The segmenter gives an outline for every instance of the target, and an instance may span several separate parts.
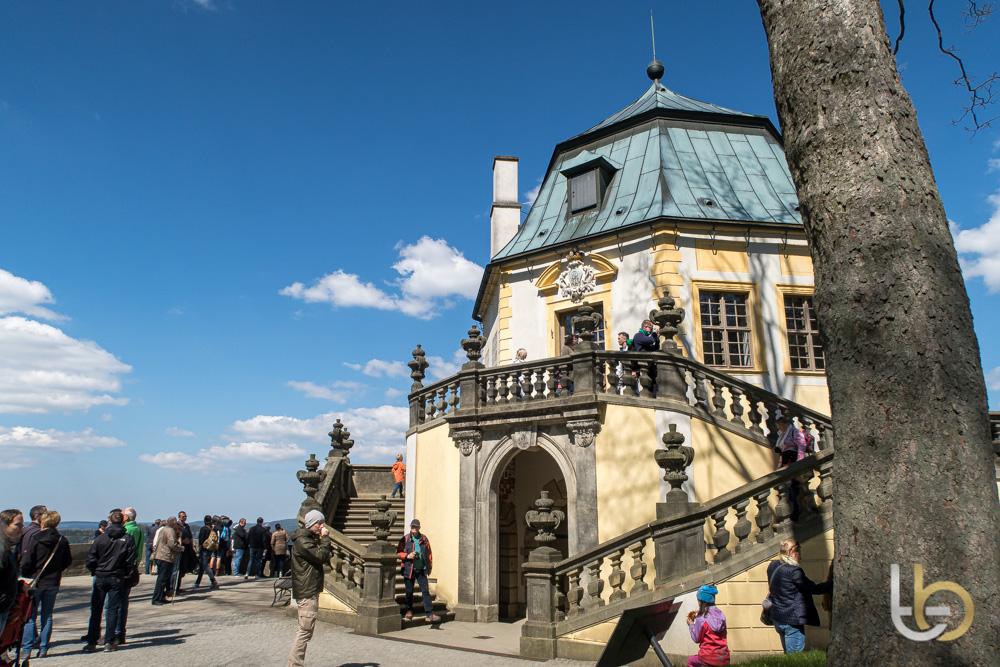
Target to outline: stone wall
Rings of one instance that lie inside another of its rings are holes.
[[[390,465],[359,465],[355,464],[351,466],[355,490],[359,496],[367,496],[390,495],[394,484],[394,479],[392,475]]]

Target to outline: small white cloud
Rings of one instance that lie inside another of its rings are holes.
[[[978,277],[983,280],[989,292],[994,293],[1000,292],[1000,190],[986,198],[992,209],[990,217],[982,226],[968,229],[961,229],[951,221],[950,224],[964,275],[967,280]]]
[[[423,236],[415,244],[397,244],[399,259],[392,267],[399,276],[392,284],[398,288],[398,292],[391,293],[363,280],[357,275],[338,269],[317,280],[310,286],[296,282],[280,290],[279,294],[311,303],[328,303],[335,307],[364,307],[382,310],[396,310],[408,315],[423,319],[431,319],[444,309],[451,307],[455,298],[471,299],[476,296],[483,268],[465,258],[463,254],[443,240]]]
[[[167,310],[167,314],[171,316],[181,316],[185,313],[184,309],[178,306],[174,306]]]
[[[176,426],[170,426],[165,429],[165,434],[168,436],[178,438],[188,438],[195,437],[196,433]]]
[[[55,300],[48,287],[39,281],[32,281],[15,275],[0,268],[0,315],[5,315],[17,313],[54,321],[67,319],[42,305],[53,304]]]
[[[113,420],[113,416],[109,413],[102,413],[100,416],[100,420],[103,422],[110,422]]]
[[[428,362],[427,374],[430,379],[434,381],[440,380],[453,375],[457,373],[463,364],[468,361],[466,354],[460,347],[454,351],[450,359],[447,360],[441,356],[429,355],[426,357]]]
[[[536,183],[534,187],[524,194],[524,201],[523,203],[529,207],[533,205],[540,191],[542,184],[542,178],[539,178]]]
[[[365,385],[356,382],[346,381],[336,381],[328,385],[321,385],[308,381],[288,381],[288,386],[301,392],[308,397],[327,400],[342,403],[348,398],[365,389]]]
[[[1000,391],[1000,367],[995,367],[987,373],[986,378],[987,386],[990,391]]]
[[[0,458],[9,460],[27,454],[32,454],[44,451],[53,452],[77,453],[100,449],[126,446],[124,442],[118,438],[96,434],[89,428],[79,431],[65,431],[54,429],[40,429],[32,427],[17,426],[13,427],[0,427],[0,452],[5,452]]]
[[[385,397],[390,399],[400,397],[404,392],[394,387],[389,387],[391,388],[386,389],[384,393]]]
[[[141,461],[169,469],[190,470],[205,472],[219,464],[231,465],[246,462],[274,462],[305,456],[305,451],[300,447],[290,443],[275,444],[262,442],[231,442],[225,445],[219,445],[199,450],[192,454],[178,451],[160,452],[153,454],[143,454],[138,457]]]
[[[345,362],[344,365],[353,370],[359,371],[368,376],[377,378],[386,377],[402,377],[407,376],[410,372],[405,364],[401,362],[396,362],[377,359],[371,359],[362,364]]]

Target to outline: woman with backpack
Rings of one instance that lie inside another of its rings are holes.
[[[801,556],[801,548],[797,541],[789,538],[781,542],[779,558],[771,562],[768,567],[770,619],[779,635],[784,652],[789,653],[803,652],[805,645],[805,625],[819,626],[820,622],[818,612],[811,596],[832,591],[833,581],[832,577],[825,582],[818,584],[810,580],[803,571],[799,563]]]
[[[214,523],[213,516],[205,515],[203,525],[198,534],[199,556],[199,572],[194,585],[195,589],[199,587],[204,574],[208,574],[211,590],[218,589],[218,584],[211,564],[217,561],[219,545],[219,534]]]
[[[52,632],[55,601],[60,588],[62,573],[73,563],[68,540],[58,532],[57,527],[61,520],[61,516],[57,511],[49,510],[41,515],[39,522],[40,529],[32,543],[30,550],[22,555],[21,572],[22,576],[33,580],[33,607],[29,618],[24,628],[22,642],[22,656],[29,659],[35,642],[36,627],[40,627],[38,634],[38,658],[43,658],[47,656],[49,642]]]

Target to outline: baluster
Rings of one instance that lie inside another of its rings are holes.
[[[443,387],[438,390],[438,401],[437,408],[439,416],[444,416],[446,413],[448,405],[446,397],[447,391],[447,387]]]
[[[617,395],[621,393],[624,387],[627,374],[626,366],[624,361],[619,359],[615,359],[608,362],[607,369],[607,382],[606,393]]]
[[[546,368],[540,368],[535,371],[534,380],[535,399],[541,399],[545,398],[546,383],[545,378]]]
[[[646,542],[642,540],[629,547],[632,563],[629,572],[633,582],[630,595],[634,596],[650,589],[644,579],[647,571],[647,565],[643,559],[643,553]]]
[[[427,421],[434,420],[437,409],[434,398],[435,398],[435,392],[431,391],[428,395],[426,402],[426,413]]]
[[[546,366],[547,379],[546,383],[548,391],[547,392],[547,398],[555,398],[557,394],[557,388],[559,384],[558,372],[558,366]]]
[[[492,376],[486,378],[487,387],[486,396],[486,403],[491,405],[496,404],[497,400],[496,399],[497,393],[495,384],[496,378]]]
[[[602,607],[605,605],[602,595],[605,584],[601,577],[600,573],[603,557],[599,557],[594,561],[590,562],[586,566],[588,576],[587,589],[587,607],[591,609]]]
[[[573,374],[572,367],[572,363],[564,363],[561,371],[563,380],[565,395],[571,395],[574,393],[575,389],[572,382]]]
[[[730,408],[732,415],[731,421],[741,426],[745,426],[743,418],[744,408],[742,401],[743,399],[743,391],[739,388],[734,386],[730,386],[729,389],[731,397],[731,403]]]
[[[418,395],[417,399],[418,423],[423,423],[427,420],[426,405],[426,401],[424,395]]]
[[[532,391],[533,385],[531,379],[532,372],[529,369],[521,372],[519,376],[520,384],[520,398],[523,400],[531,400],[532,396]]]
[[[783,406],[777,405],[769,405],[765,402],[764,404],[765,412],[764,424],[767,430],[767,435],[770,437],[777,432],[776,414],[779,409],[784,413],[786,410]]]
[[[708,398],[705,386],[706,377],[704,373],[700,371],[693,371],[692,374],[694,381],[694,394],[696,406],[707,412],[709,409],[708,402]]]
[[[797,520],[801,520],[805,516],[816,512],[816,505],[814,499],[814,491],[809,487],[814,475],[812,470],[808,470],[796,476],[796,482],[798,486],[797,504],[800,512]]]
[[[612,589],[609,599],[609,603],[613,603],[618,601],[623,600],[627,597],[623,587],[625,580],[625,573],[622,568],[622,563],[625,553],[625,549],[623,548],[613,552],[610,556],[610,565],[611,569],[608,581]]]
[[[747,540],[752,529],[752,525],[746,516],[748,507],[751,501],[749,498],[744,500],[739,501],[735,504],[736,514],[736,522],[733,528],[733,531],[738,540],[735,550],[738,554],[750,545]]]
[[[712,517],[714,524],[714,533],[712,541],[714,547],[716,551],[714,562],[719,563],[726,561],[732,556],[727,548],[730,538],[730,532],[725,526],[729,511],[729,507],[713,512]]]
[[[331,569],[334,582],[342,582],[344,578],[343,574],[341,570],[343,559],[342,561],[343,553],[341,547],[335,543],[333,543],[333,554],[331,560]]]
[[[581,600],[584,592],[580,582],[582,572],[582,568],[577,567],[569,571],[568,576],[567,607],[567,616],[570,617],[578,615],[582,613],[583,609],[581,605]]]
[[[833,481],[832,477],[833,469],[831,465],[820,469],[820,483],[817,490],[821,503],[824,509],[831,509],[832,498],[833,494]]]
[[[816,423],[817,439],[816,447],[817,451],[825,451],[832,448],[833,437],[833,433],[832,429],[828,429],[823,423]]]
[[[713,414],[718,417],[724,419],[726,418],[725,413],[726,401],[723,392],[723,384],[711,378],[709,381],[712,387],[713,393],[712,403],[713,407]]]
[[[754,498],[756,502],[757,512],[755,521],[758,528],[757,543],[764,543],[774,532],[772,524],[774,518],[774,514],[770,507],[769,500],[771,493],[771,489],[766,489],[755,494]]]
[[[450,396],[449,404],[450,408],[449,411],[453,414],[460,406],[459,384],[456,383],[449,386]]]
[[[758,435],[763,436],[764,432],[761,426],[761,421],[760,406],[761,402],[759,396],[755,394],[748,394],[747,398],[750,405],[750,410],[748,415],[750,420],[750,430]]]
[[[356,588],[354,556],[349,552],[345,552],[345,567],[344,571],[346,588],[352,591]]]
[[[650,373],[650,361],[643,359],[638,361],[638,376],[639,394],[646,397],[650,397],[652,394],[652,388],[653,382]]]
[[[355,585],[359,592],[363,590],[364,578],[364,570],[363,561],[360,556],[352,556],[352,562]]]
[[[497,377],[497,391],[496,402],[499,404],[509,402],[509,389],[508,384],[509,374],[502,371]]]
[[[774,526],[777,528],[785,525],[787,521],[791,518],[793,511],[789,495],[790,491],[791,481],[786,481],[777,485],[778,498],[775,509],[775,517]]]

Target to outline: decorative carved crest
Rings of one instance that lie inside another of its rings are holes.
[[[559,289],[559,295],[570,300],[575,303],[581,302],[584,296],[594,291],[597,285],[596,278],[597,274],[594,268],[588,264],[584,263],[584,255],[575,249],[567,258],[566,265],[558,277],[556,283]]]
[[[573,443],[581,447],[588,447],[594,444],[597,435],[601,429],[600,423],[596,420],[590,419],[585,419],[581,420],[571,420],[566,423],[567,428],[571,436]]]
[[[451,434],[456,446],[464,456],[470,456],[473,451],[480,451],[482,443],[482,435],[480,431],[476,429],[466,429],[457,431]]]
[[[527,450],[533,448],[537,441],[537,430],[534,424],[528,425],[521,425],[513,428],[510,433],[511,440],[516,447],[521,450]]]

